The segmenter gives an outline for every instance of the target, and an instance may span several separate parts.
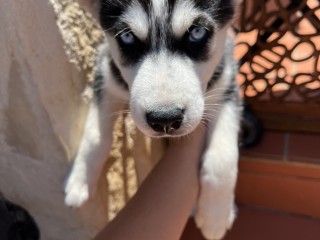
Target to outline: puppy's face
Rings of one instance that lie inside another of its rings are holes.
[[[204,111],[205,100],[203,95],[206,91],[213,73],[223,54],[227,28],[234,14],[235,6],[235,0],[127,0],[120,1],[115,0],[101,0],[100,17],[101,24],[106,32],[109,44],[112,61],[111,66],[115,74],[121,75],[130,97],[130,106],[133,119],[140,130],[151,137],[179,136],[187,134],[194,130],[201,121]]]

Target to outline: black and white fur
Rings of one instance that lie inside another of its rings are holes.
[[[65,186],[65,202],[68,206],[79,207],[94,195],[98,180],[112,143],[112,130],[115,113],[123,111],[127,102],[136,125],[145,134],[152,137],[177,137],[189,134],[206,118],[208,131],[207,148],[203,156],[201,171],[201,190],[195,214],[196,223],[207,239],[221,239],[232,224],[235,218],[234,205],[234,191],[237,174],[238,148],[238,136],[241,105],[235,80],[236,65],[233,59],[233,44],[227,34],[238,0],[101,0],[99,14],[101,24],[107,36],[99,51],[97,62],[98,69],[94,86],[95,98],[90,107],[81,144]]]

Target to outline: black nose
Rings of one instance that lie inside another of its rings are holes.
[[[155,132],[169,133],[180,128],[182,124],[184,116],[184,110],[179,108],[176,108],[172,109],[165,109],[154,111],[149,112],[146,114],[146,118],[149,125]]]

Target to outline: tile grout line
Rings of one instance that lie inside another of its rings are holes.
[[[287,162],[289,161],[289,157],[290,143],[290,133],[287,132],[285,135],[284,144],[284,161]]]

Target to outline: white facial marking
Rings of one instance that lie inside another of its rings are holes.
[[[152,4],[154,13],[156,17],[162,17],[166,14],[167,10],[167,0],[152,0]]]
[[[155,111],[162,108],[179,108],[185,110],[184,119],[181,127],[175,133],[175,135],[184,135],[190,133],[198,125],[201,120],[204,108],[204,101],[202,93],[201,84],[195,72],[193,63],[188,59],[163,51],[156,55],[150,56],[144,60],[133,82],[131,93],[131,101],[130,103],[132,115],[139,129],[149,136],[158,136],[147,124],[145,116],[148,111]]]
[[[191,1],[182,0],[178,0],[174,9],[172,16],[172,25],[173,33],[174,33],[176,37],[182,37],[187,31],[191,26],[195,19],[199,17],[200,16],[209,18],[204,12],[197,9]]]
[[[132,4],[128,9],[124,15],[123,15],[121,20],[125,22],[129,25],[130,28],[137,37],[142,40],[146,39],[148,36],[148,32],[149,26],[148,17],[142,6],[139,4]]]

